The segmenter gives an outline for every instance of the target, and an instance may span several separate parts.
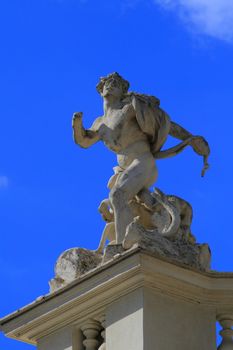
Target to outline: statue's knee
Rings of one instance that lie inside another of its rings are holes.
[[[110,193],[110,196],[109,197],[112,205],[115,207],[119,205],[123,202],[124,203],[126,199],[123,191],[119,188],[113,188]]]

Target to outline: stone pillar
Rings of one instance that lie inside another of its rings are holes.
[[[89,273],[58,290],[41,298],[0,320],[1,330],[9,337],[37,346],[37,350],[216,350],[216,319],[223,327],[221,333],[223,340],[218,350],[228,350],[233,349],[233,316],[233,273],[203,272],[164,258],[159,258],[146,251],[135,248],[114,259],[110,260]]]
[[[222,341],[219,347],[218,346],[218,350],[233,350],[233,328],[232,330],[233,324],[233,313],[232,315],[226,314],[221,314],[223,315],[218,315],[218,320],[221,326],[222,326],[222,330],[220,332],[221,338],[222,336]]]
[[[101,326],[99,322],[95,320],[91,319],[89,319],[81,328],[82,331],[86,339],[83,342],[83,344],[86,350],[97,350],[99,343],[98,339],[100,330],[101,330]]]
[[[101,324],[101,325],[103,328],[101,332],[101,336],[103,340],[101,346],[97,349],[100,350],[106,350],[106,328],[105,330],[106,326],[106,322],[105,318],[106,319],[105,315],[104,315],[100,317],[99,320]]]
[[[148,288],[145,288],[143,302],[143,318],[144,340],[143,349],[150,350],[216,350],[216,318],[215,311],[207,305],[202,304],[198,304],[191,300],[185,298],[181,298]]]
[[[127,350],[131,349],[136,350],[142,350],[144,341],[143,316],[143,289],[139,287],[139,289],[130,293],[125,296],[120,298],[110,305],[106,310],[106,346],[107,350]]]
[[[214,310],[208,306],[200,305],[192,302],[167,295],[160,291],[155,291],[149,288],[142,288],[121,298],[106,309],[106,338],[107,350],[126,350],[130,349],[139,350],[197,350],[201,349],[210,350],[216,350],[215,327],[216,320]]]
[[[72,350],[84,350],[83,339],[84,341],[84,336],[82,330],[78,327],[74,327],[73,330],[73,340],[72,344],[73,344]]]

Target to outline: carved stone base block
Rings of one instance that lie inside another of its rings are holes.
[[[158,256],[170,258],[171,260],[185,264],[194,268],[206,271],[210,270],[210,265],[211,255],[209,246],[206,244],[198,244],[190,243],[186,241],[177,239],[174,240],[168,239],[161,234],[156,233],[156,231],[151,231],[145,230],[142,226],[137,223],[137,221],[134,221],[128,226],[125,238],[123,242],[123,248],[128,249],[135,245],[136,245],[146,250],[156,254]]]
[[[92,251],[82,248],[72,248],[63,252],[59,257],[56,263],[55,268],[55,277],[49,281],[50,291],[53,292],[63,287],[75,279],[79,277],[89,271],[95,268],[100,264],[102,260],[102,256]]]
[[[112,244],[114,245],[110,245],[106,246],[105,251],[104,249],[103,263],[104,263],[116,257],[124,252],[124,247],[123,249],[122,244]]]
[[[3,318],[0,322],[2,331],[8,336],[37,346],[38,350],[210,350],[216,350],[216,318],[220,321],[223,328],[221,332],[223,339],[221,349],[227,349],[232,337],[233,293],[233,273],[204,272],[165,258],[155,256],[151,253],[140,248],[134,248],[120,254],[118,258],[110,260],[104,263],[56,291],[39,298],[35,301],[14,313]]]
[[[216,350],[215,339],[215,317],[212,309],[196,305],[184,300],[180,300],[173,297],[161,294],[161,292],[154,291],[149,288],[141,288],[120,299],[112,305],[110,307],[107,314],[106,321],[108,326],[106,333],[106,348],[112,350],[125,349],[143,350],[141,349],[152,350],[193,350],[203,349]]]

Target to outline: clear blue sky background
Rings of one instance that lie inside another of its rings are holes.
[[[233,271],[232,236],[232,191],[233,170],[232,166],[233,98],[233,7],[228,0],[139,1],[113,0],[86,1],[72,0],[7,0],[0,3],[0,76],[0,114],[1,118],[0,139],[0,226],[1,238],[0,255],[1,277],[1,297],[0,316],[5,315],[32,301],[37,297],[48,292],[48,280],[53,277],[53,266],[60,253],[66,249],[77,246],[92,249],[97,247],[104,224],[97,211],[98,203],[108,195],[106,184],[116,163],[115,156],[100,143],[87,150],[76,147],[72,141],[71,122],[72,112],[84,111],[84,125],[89,126],[95,117],[102,114],[102,101],[95,89],[98,78],[116,70],[131,82],[131,90],[151,94],[160,98],[162,107],[169,113],[172,119],[186,128],[192,133],[205,136],[211,147],[211,168],[203,180],[200,175],[203,160],[188,148],[175,158],[158,161],[159,175],[157,186],[167,193],[179,195],[191,203],[194,210],[193,232],[199,242],[208,242],[212,250],[212,268],[221,271]],[[0,336],[0,346],[2,350],[29,349],[33,347]]]

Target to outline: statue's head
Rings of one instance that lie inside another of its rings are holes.
[[[99,82],[96,87],[97,91],[104,97],[111,96],[122,98],[127,92],[129,87],[129,82],[124,79],[116,72],[110,74],[105,77],[101,77]]]

